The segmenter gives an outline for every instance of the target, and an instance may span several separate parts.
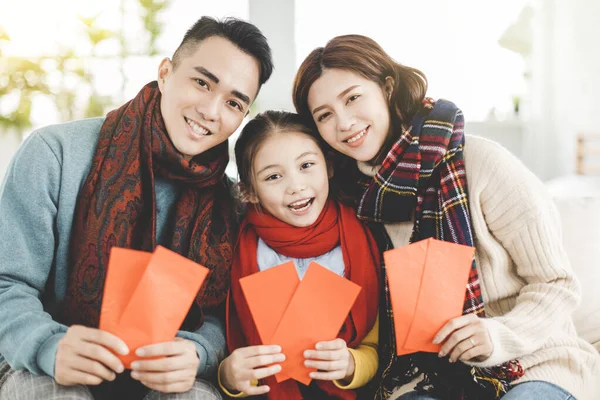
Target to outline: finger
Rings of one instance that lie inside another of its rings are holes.
[[[74,326],[69,329],[74,329],[78,336],[85,342],[97,344],[110,349],[119,354],[124,355],[128,354],[129,350],[125,342],[116,336],[108,332],[93,328],[90,328],[82,326]]]
[[[149,372],[165,372],[186,369],[192,369],[196,367],[197,361],[188,357],[179,355],[181,356],[165,357],[159,359],[145,360],[139,360],[132,362],[131,367],[132,371]]]
[[[260,395],[268,393],[270,391],[270,387],[266,385],[258,386],[253,386],[249,384],[248,384],[244,386],[243,387],[241,391],[250,396]]]
[[[249,358],[245,359],[245,367],[251,369],[263,366],[271,365],[271,364],[283,362],[286,358],[284,354],[277,354],[273,355],[262,355]]]
[[[471,324],[455,331],[448,337],[438,353],[439,357],[443,357],[451,353],[457,344],[470,337],[476,333],[476,327],[472,324]]]
[[[336,371],[338,370],[345,371],[347,366],[345,362],[340,360],[332,361],[324,361],[306,360],[304,363],[305,366],[309,368],[314,368],[323,371]]]
[[[468,314],[453,319],[447,322],[438,332],[434,337],[433,344],[438,344],[444,341],[452,332],[465,326],[478,319],[478,317],[474,314]]]
[[[281,346],[275,345],[259,345],[257,346],[251,346],[240,348],[233,352],[236,353],[244,358],[246,358],[263,355],[271,355],[278,354],[282,352]]]
[[[478,357],[485,356],[487,356],[490,352],[487,346],[483,345],[478,345],[480,346],[476,346],[469,349],[463,353],[457,358],[461,360],[462,361],[468,361]]]
[[[137,356],[142,357],[172,356],[181,355],[187,352],[194,346],[191,342],[187,341],[170,341],[146,346],[138,348],[135,352]],[[195,346],[193,349],[195,350]]]
[[[187,381],[194,378],[196,374],[196,371],[188,370],[177,370],[179,371],[161,372],[143,372],[135,371],[130,374],[132,378],[149,384],[166,385],[174,384],[182,382]]]
[[[343,358],[344,352],[343,350],[329,351],[306,350],[304,353],[304,357],[307,359],[324,360],[339,360]]]
[[[112,381],[116,378],[116,374],[105,366],[99,362],[89,359],[82,357],[75,357],[70,364],[70,369],[78,371],[87,374],[99,377],[103,380]]]
[[[98,385],[102,382],[102,378],[84,372],[73,370],[69,370],[64,374],[65,376],[60,378],[61,384],[66,386],[81,385]]]
[[[278,364],[267,367],[263,368],[261,368],[253,370],[253,379],[259,380],[276,374],[282,371],[282,366]]]
[[[99,362],[117,373],[120,373],[124,371],[124,366],[117,356],[116,356],[106,348],[100,345],[87,342],[80,342],[82,346],[75,347],[74,350],[75,354],[88,359]]]
[[[330,381],[335,380],[339,380],[344,379],[345,375],[343,371],[327,372],[316,371],[318,372],[312,372],[308,375],[313,379]]]
[[[192,386],[193,382],[180,382],[172,384],[156,384],[142,381],[142,385],[143,384],[150,389],[160,392],[165,393],[180,393],[187,392]]]
[[[320,342],[316,344],[315,348],[322,351],[325,350],[337,350],[342,349],[347,347],[346,342],[342,339],[339,338],[331,341]]]
[[[473,337],[470,337],[460,342],[456,345],[452,351],[449,356],[449,362],[453,362],[457,361],[462,354],[472,348],[477,346],[478,344],[470,339]]]

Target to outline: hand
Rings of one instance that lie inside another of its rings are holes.
[[[157,359],[139,360],[132,362],[131,366],[132,370],[131,377],[141,382],[150,389],[165,393],[179,393],[186,392],[191,389],[196,379],[198,366],[200,361],[194,343],[188,340],[176,337],[173,341],[150,345],[142,347],[136,350],[136,355],[140,357],[161,357]]]
[[[465,361],[473,360],[480,361],[484,360],[492,354],[494,346],[487,328],[480,317],[473,314],[468,314],[453,319],[444,325],[436,335],[433,341],[434,344],[445,342],[438,355],[443,357],[449,354],[449,362],[454,362],[458,360]]]
[[[346,341],[339,338],[334,340],[325,342],[320,342],[316,344],[316,350],[308,350],[303,353],[306,359],[305,366],[311,368],[315,368],[319,371],[310,373],[310,378],[321,380],[348,380],[353,377],[355,368],[354,359],[347,347]]]
[[[113,352],[124,355],[128,354],[129,350],[124,342],[115,335],[101,330],[77,325],[69,327],[64,337],[59,341],[54,366],[55,381],[61,385],[70,386],[81,384],[86,385],[97,385],[106,380],[111,381],[116,378],[116,373],[122,373],[125,367]]]
[[[245,393],[250,396],[263,394],[267,393],[270,389],[268,385],[256,386],[252,386],[251,381],[265,378],[280,372],[282,368],[280,364],[270,365],[285,360],[285,355],[281,353],[281,347],[276,345],[262,345],[260,346],[251,346],[237,349],[230,354],[222,363],[221,370],[221,382],[227,389]]]
[[[239,392],[243,392],[249,396],[254,396],[267,393],[270,389],[268,385],[256,386],[252,386],[251,382],[254,380],[262,379],[275,374],[281,371],[281,365],[273,363],[285,361],[285,355],[281,353],[281,346],[271,345],[269,346],[254,346],[242,347],[233,351],[221,364],[221,382],[227,389]]]

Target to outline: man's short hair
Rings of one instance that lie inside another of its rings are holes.
[[[260,63],[260,69],[259,84],[262,85],[268,80],[272,73],[273,69],[273,64],[271,51],[266,38],[258,28],[252,24],[236,18],[228,18],[220,20],[210,17],[204,16],[195,23],[186,33],[181,43],[172,57],[175,69],[182,58],[192,53],[197,45],[203,40],[210,37],[216,36],[224,38],[231,42],[244,52],[254,57]]]

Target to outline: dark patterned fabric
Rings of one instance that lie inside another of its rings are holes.
[[[110,249],[115,246],[152,252],[156,245],[155,175],[179,183],[180,195],[174,206],[169,248],[209,268],[210,273],[185,322],[196,329],[202,324],[202,308],[216,307],[224,301],[229,287],[229,274],[232,257],[234,224],[232,214],[233,206],[227,179],[224,173],[228,160],[228,146],[225,142],[187,161],[174,147],[167,133],[160,109],[161,95],[156,82],[151,82],[144,87],[134,99],[108,114],[102,128],[90,172],[78,196],[74,220],[70,250],[70,270],[65,302],[62,312],[62,322],[97,327],[98,323]]]
[[[462,112],[453,103],[443,100],[436,101],[428,98],[423,101],[423,106],[413,119],[410,127],[403,129],[400,138],[393,146],[374,177],[365,177],[360,181],[364,191],[358,205],[357,216],[373,224],[395,223],[415,219],[410,242],[433,238],[474,247],[474,237],[469,210],[467,181],[463,157],[464,137],[464,121]],[[389,343],[389,349],[382,348],[380,353],[385,360],[381,365],[383,381],[377,396],[381,398],[389,396],[395,388],[411,381],[422,373],[426,377],[416,388],[421,391],[428,392],[445,399],[466,398],[498,398],[508,390],[510,383],[525,374],[518,361],[511,361],[495,368],[472,368],[459,363],[451,364],[431,353],[419,353],[396,357],[389,356],[396,353],[396,347],[393,326],[394,322],[387,284],[385,280],[385,290],[386,318],[391,324],[381,326],[384,337],[380,344]],[[463,314],[474,313],[484,319],[485,314],[476,265],[473,260],[466,289]],[[382,237],[381,233],[375,233],[375,237]]]

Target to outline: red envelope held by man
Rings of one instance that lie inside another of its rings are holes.
[[[158,245],[154,253],[112,247],[108,266],[101,311],[99,328],[115,335],[126,343],[130,351],[128,355],[119,357],[127,369],[131,363],[138,358],[134,351],[140,347],[158,343],[172,341],[184,320],[208,273],[208,269],[182,256]]]

